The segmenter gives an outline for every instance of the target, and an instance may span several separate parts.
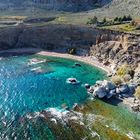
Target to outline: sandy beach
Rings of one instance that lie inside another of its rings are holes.
[[[65,58],[77,60],[91,65],[94,66],[95,66],[107,72],[108,73],[112,72],[111,71],[111,68],[108,66],[106,66],[99,62],[95,57],[91,56],[82,56],[72,55],[65,53],[61,53],[50,51],[52,52],[40,49],[30,48],[22,48],[20,49],[15,49],[0,51],[0,54],[5,53],[34,53],[40,55],[48,56],[52,56],[56,57]]]

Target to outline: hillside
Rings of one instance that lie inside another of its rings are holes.
[[[83,15],[86,14],[90,16],[90,14],[95,14],[100,16],[101,15],[105,16],[109,17],[108,16],[112,17],[113,16],[125,14],[129,14],[137,16],[140,16],[140,4],[139,0],[23,0],[0,0],[0,10],[3,12],[8,10],[9,9],[15,10],[16,9],[28,10],[33,8],[37,8],[41,9],[50,10],[76,12],[91,10],[91,11],[86,12],[82,13]]]
[[[0,0],[0,18],[2,18],[6,16],[10,17],[11,16],[15,16],[34,17],[57,17],[54,23],[73,24],[86,24],[89,18],[92,18],[93,16],[97,16],[99,20],[105,17],[107,18],[111,18],[111,19],[117,16],[129,15],[129,14],[134,18],[139,20],[140,14],[140,4],[139,0],[23,0]]]
[[[91,9],[96,8],[97,4],[99,6],[103,6],[106,2],[103,1],[105,0],[74,0],[76,1],[72,0],[24,0],[26,1],[18,0],[0,0],[0,9],[3,10],[13,8],[20,8],[18,9],[22,8],[26,9],[34,7],[43,8],[45,8],[47,10],[54,10],[71,11],[75,12],[80,11],[87,10]]]

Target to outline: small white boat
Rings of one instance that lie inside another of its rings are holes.
[[[41,73],[44,71],[40,68],[42,67],[37,67],[30,70],[33,72],[40,73]]]
[[[68,78],[66,81],[67,83],[75,85],[75,84],[79,84],[81,82],[79,81],[75,78]]]
[[[33,65],[42,63],[46,62],[46,59],[40,60],[39,60],[35,58],[29,60],[31,61],[27,64],[29,65]]]

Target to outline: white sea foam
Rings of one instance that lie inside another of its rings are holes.
[[[48,111],[52,113],[51,114],[55,117],[59,118],[60,119],[66,116],[69,111],[59,109],[55,108],[49,108]]]
[[[134,136],[133,132],[128,132],[130,133],[126,134],[130,139],[134,140]]]
[[[57,120],[53,118],[50,120],[55,123],[56,124],[57,124]]]

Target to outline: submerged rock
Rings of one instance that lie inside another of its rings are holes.
[[[79,81],[75,78],[68,78],[66,81],[67,83],[72,84],[79,84],[81,82]]]
[[[81,67],[81,64],[77,63],[75,63],[75,66]]]
[[[89,89],[90,87],[90,85],[86,83],[85,85],[84,85],[86,89]]]

